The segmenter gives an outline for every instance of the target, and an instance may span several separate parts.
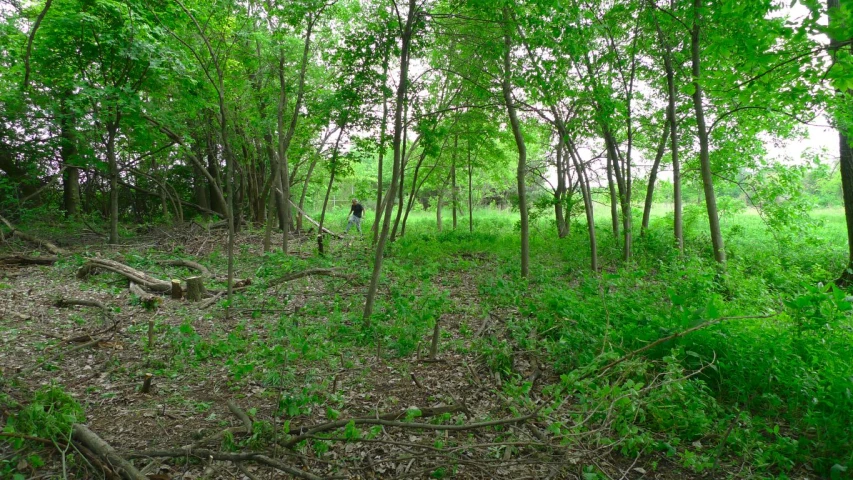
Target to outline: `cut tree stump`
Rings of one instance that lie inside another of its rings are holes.
[[[189,301],[196,302],[201,301],[204,296],[205,296],[206,292],[203,281],[203,277],[196,276],[187,278],[187,284],[186,297]]]
[[[181,285],[181,281],[178,279],[171,279],[171,298],[178,300],[182,299],[183,295],[183,291]]]
[[[171,292],[172,288],[171,282],[153,277],[143,272],[116,261],[100,258],[91,258],[77,271],[77,278],[83,279],[90,275],[94,270],[99,269],[107,270],[124,276],[133,283],[135,283],[148,290],[162,293]]]
[[[147,480],[146,476],[139,472],[129,461],[122,457],[107,443],[97,435],[85,426],[80,424],[74,424],[72,428],[73,438],[104,460],[106,464],[110,465],[124,478],[128,480]]]

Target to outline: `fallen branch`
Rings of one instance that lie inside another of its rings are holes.
[[[352,276],[339,273],[336,269],[320,268],[311,268],[309,269],[297,272],[293,272],[268,282],[268,286],[274,286],[291,281],[302,278],[315,275],[322,275],[352,280]]]
[[[201,309],[205,309],[209,307],[215,303],[218,299],[222,297],[225,293],[224,291],[220,291],[222,292],[217,292],[214,296],[200,303],[198,308]]]
[[[77,299],[61,298],[55,304],[56,306],[61,308],[73,306],[87,306],[99,308],[106,314],[109,316],[110,314],[108,307],[101,302],[96,300],[81,299]]]
[[[64,355],[70,354],[82,349],[95,346],[103,340],[100,339],[95,339],[88,342],[74,347],[65,352],[61,352],[54,355],[45,360],[34,365],[19,372],[17,376],[25,376],[41,367],[46,364]]]
[[[588,372],[580,377],[579,380],[583,380],[597,373],[599,377],[615,366],[628,360],[667,341],[682,337],[688,334],[720,323],[727,320],[760,319],[770,318],[779,314],[774,313],[769,315],[726,317],[722,317],[705,322],[683,331],[659,339],[645,346],[635,350],[611,362],[597,370]]]
[[[100,457],[108,464],[115,468],[120,475],[129,480],[147,480],[147,477],[140,473],[128,460],[117,454],[115,450],[107,443],[97,435],[85,426],[80,424],[74,424],[72,427],[72,435],[74,439],[82,444],[87,448]]]
[[[290,201],[291,205],[306,219],[315,226],[319,229],[321,224],[309,216],[297,205],[291,200]],[[340,239],[344,238],[342,235],[334,233],[324,226],[321,231]]]
[[[178,450],[159,450],[134,453],[129,453],[124,456],[131,459],[140,458],[183,458],[191,456],[201,459],[209,459],[234,462],[252,461],[269,466],[293,476],[307,480],[322,480],[322,477],[297,469],[259,453],[230,453],[220,452],[204,449],[180,449]]]
[[[281,444],[284,448],[290,448],[310,436],[322,432],[344,427],[351,423],[358,425],[381,425],[387,427],[411,428],[427,430],[454,431],[476,430],[476,429],[524,422],[539,415],[539,410],[527,415],[499,420],[493,420],[488,422],[472,423],[465,425],[446,425],[427,423],[401,422],[394,420],[388,420],[381,418],[350,418],[322,424],[307,430],[303,433],[292,438]],[[444,408],[452,408],[456,406],[452,405]],[[461,411],[463,407],[455,407]],[[428,415],[420,415],[425,418]]]
[[[200,272],[203,276],[208,277],[214,277],[210,271],[207,267],[196,262],[190,260],[180,259],[174,260],[166,260],[157,262],[162,265],[175,266],[180,266],[192,269]]]
[[[9,255],[0,257],[0,264],[5,265],[52,265],[58,261],[58,257],[54,256],[37,257],[20,255]]]
[[[113,319],[113,315],[109,308],[101,302],[96,300],[80,299],[73,299],[61,298],[54,304],[58,307],[63,308],[74,306],[86,306],[100,308],[106,319]],[[73,337],[66,338],[57,346],[68,343],[80,343],[93,341],[95,338],[115,329],[118,325],[118,321],[114,321],[111,326],[93,334],[84,334]]]
[[[253,424],[251,420],[245,412],[236,405],[237,404],[230,400],[227,403],[229,410],[244,424],[246,433],[250,435],[252,434]]]
[[[111,260],[100,258],[91,258],[77,271],[77,278],[84,279],[96,269],[102,269],[114,272],[124,276],[133,283],[139,284],[148,290],[163,293],[171,291],[171,282],[159,279],[121,263]]]

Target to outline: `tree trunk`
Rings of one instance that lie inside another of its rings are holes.
[[[563,155],[564,143],[562,135],[558,135],[558,144],[556,150],[557,186],[554,193],[555,218],[559,238],[565,238],[568,234],[568,228],[567,221],[564,214],[564,201],[566,190],[566,181],[565,183],[566,174],[564,166],[564,160]]]
[[[304,211],[304,202],[306,197],[309,184],[310,184],[310,180],[319,158],[319,155],[316,155],[312,160],[306,173],[305,178],[303,182],[303,186],[298,206],[300,211]],[[297,217],[297,230],[302,232],[303,228],[303,217],[305,216],[300,213]]]
[[[284,111],[287,105],[286,83],[284,77],[284,52],[280,51],[278,73],[280,92],[277,113],[278,139],[278,168],[275,174],[278,181],[274,180],[273,185],[276,187],[280,186],[282,193],[280,207],[281,211],[282,243],[282,253],[288,254],[288,245],[290,234],[290,210],[289,206],[290,194],[290,187],[289,170],[286,140],[286,134],[284,130]]]
[[[664,68],[666,73],[668,106],[667,111],[667,117],[670,127],[670,148],[673,173],[673,189],[674,215],[673,232],[678,250],[682,253],[684,248],[683,233],[683,219],[682,196],[681,173],[679,157],[677,124],[676,115],[676,91],[672,58],[672,49],[655,16],[655,21],[660,43],[664,46]]]
[[[467,161],[468,160],[468,204],[469,224],[469,232],[473,234],[473,202],[472,179],[472,167],[470,145],[470,140],[468,143]]]
[[[61,140],[60,155],[64,169],[63,174],[63,201],[65,213],[67,217],[74,217],[80,214],[80,198],[79,169],[73,166],[78,151],[75,127],[76,123],[76,119],[67,107],[64,100],[61,101],[60,120],[60,136]]]
[[[337,160],[339,152],[339,146],[346,127],[346,115],[345,115],[341,125],[340,131],[333,150],[330,165],[330,177],[325,195],[318,227],[318,242],[319,252],[321,255],[324,253],[322,240],[323,236],[323,227],[329,199],[333,185],[337,168]]]
[[[402,222],[400,236],[404,236],[409,215],[416,201],[416,195],[419,190],[420,186],[418,183],[418,178],[422,164],[427,155],[427,151],[425,148],[421,154],[414,170],[410,192]],[[427,176],[432,172],[428,172]]]
[[[409,5],[405,27],[402,33],[400,63],[400,78],[396,95],[396,100],[393,147],[394,155],[391,183],[388,194],[393,198],[397,190],[397,183],[400,176],[402,152],[401,148],[403,127],[402,114],[408,85],[409,53],[417,0],[409,0]],[[390,219],[393,202],[387,202],[383,219],[382,231],[377,242],[373,270],[364,308],[363,319],[366,326],[370,326],[379,279],[384,255],[384,251],[390,228]]]
[[[652,208],[656,179],[660,164],[662,158],[665,150],[666,142],[670,132],[670,125],[668,119],[664,126],[664,130],[656,151],[656,155],[653,164],[649,177],[646,196],[644,206],[641,228],[641,236],[645,235],[646,231],[649,226],[651,208]]]
[[[208,189],[208,195],[211,200],[211,209],[226,218],[226,207],[221,197],[216,194],[216,190],[220,189],[221,181],[219,162],[216,152],[216,144],[214,143],[212,134],[209,130],[207,133],[207,145],[206,152],[208,164],[207,169],[209,174],[216,182],[209,182]]]
[[[853,152],[851,148],[848,123],[850,119],[838,119],[839,150],[840,156],[840,170],[842,181],[842,194],[845,211],[848,240],[848,260],[845,268],[836,282],[839,286],[846,287],[853,284]],[[834,58],[844,39],[831,38],[830,46]],[[827,0],[828,10],[838,9],[840,5],[839,0]],[[849,97],[853,92],[849,90],[845,92],[836,92],[838,96]],[[830,14],[830,19],[837,19],[830,24],[830,31],[839,17]]]
[[[385,150],[388,108],[388,95],[385,86],[389,63],[388,58],[388,53],[386,52],[384,57],[383,66],[383,107],[382,118],[380,128],[379,154],[378,159],[377,184],[377,194],[375,216],[374,224],[372,229],[373,233],[372,241],[372,245],[375,246],[377,242],[379,233],[378,225],[382,218],[383,172],[383,166]]]
[[[525,181],[526,169],[526,159],[527,153],[524,139],[522,135],[512,95],[511,74],[512,30],[510,23],[510,16],[509,7],[505,6],[503,10],[504,32],[503,70],[502,89],[503,97],[518,152],[518,159],[516,176],[521,228],[521,276],[526,279],[529,275],[529,223]]]
[[[710,231],[715,260],[720,264],[725,264],[726,256],[717,207],[710,162],[709,143],[708,132],[705,121],[703,99],[703,92],[700,80],[701,76],[700,59],[700,28],[699,23],[702,0],[694,0],[693,11],[694,17],[691,38],[691,53],[693,84],[694,88],[693,99],[695,113],[697,124],[700,147],[700,165],[704,191],[710,227]]]
[[[207,191],[205,187],[205,178],[200,167],[190,160],[190,164],[194,173],[193,180],[193,187],[195,202],[204,209],[210,210],[210,204]],[[209,212],[202,210],[200,213],[205,220],[209,218]]]
[[[403,113],[403,126],[401,152],[401,161],[399,179],[398,196],[397,201],[398,205],[395,219],[390,238],[392,243],[396,240],[398,227],[399,227],[404,207],[405,174],[405,170],[408,163],[408,158],[406,158],[411,155],[410,151],[407,157],[407,131],[408,108],[404,98]],[[412,150],[415,148],[413,144]]]
[[[610,198],[611,219],[614,238],[618,244],[620,237],[620,231],[618,205],[618,196],[616,190],[616,186],[613,177],[613,160],[608,148],[606,169],[607,173],[608,187]]]
[[[586,217],[588,228],[588,233],[590,245],[590,256],[591,268],[594,272],[598,270],[597,244],[595,229],[594,206],[591,193],[589,180],[586,176],[585,169],[577,152],[576,147],[572,141],[568,137],[564,126],[561,126],[561,133],[567,140],[568,152],[573,162],[578,178],[579,185],[584,203]]]
[[[118,216],[119,212],[118,205],[118,181],[119,173],[115,149],[115,145],[119,122],[121,117],[121,113],[117,113],[114,119],[107,123],[106,154],[109,166],[110,178],[109,213],[110,226],[108,243],[113,245],[118,243]]]
[[[457,230],[457,209],[458,201],[456,175],[456,161],[458,145],[458,135],[454,135],[454,148],[452,156],[451,173],[451,184],[452,214],[452,226],[453,230]]]

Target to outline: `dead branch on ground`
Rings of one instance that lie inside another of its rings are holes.
[[[710,320],[683,331],[661,338],[645,346],[630,352],[619,358],[596,370],[590,371],[580,377],[579,380],[583,380],[595,374],[599,377],[615,366],[628,360],[667,341],[682,337],[688,334],[723,322],[729,320],[756,319],[761,319],[770,318],[779,314],[777,313],[766,315],[727,317],[723,317]]]
[[[350,423],[357,425],[378,425],[394,427],[442,431],[464,431],[502,425],[507,425],[524,422],[538,415],[538,410],[533,413],[522,416],[499,420],[459,425],[431,424],[424,423],[404,422],[373,417],[344,419],[326,423],[310,428],[302,433],[282,443],[283,447],[290,448],[310,436],[322,432],[344,427]],[[450,406],[448,407],[438,407],[446,409],[459,408],[455,411],[462,411],[463,406]],[[434,409],[432,413],[437,414],[438,409]],[[448,413],[447,409],[440,413]],[[291,434],[295,433],[291,429]]]
[[[125,478],[129,480],[148,480],[130,462],[121,456],[107,443],[97,435],[85,426],[80,424],[74,424],[72,428],[72,437],[101,458],[108,464],[114,468]]]
[[[233,401],[229,400],[227,403],[229,410],[244,424],[245,428],[247,434],[252,435],[252,430],[253,424],[251,420],[247,414],[238,406]]]
[[[306,277],[316,275],[321,275],[352,280],[354,276],[339,273],[337,269],[321,268],[312,268],[301,271],[290,273],[268,282],[268,286],[276,286],[287,282]]]
[[[45,360],[20,371],[17,376],[25,376],[46,364],[64,355],[67,355],[86,348],[93,347],[100,343],[102,339],[98,338],[72,348],[67,351],[58,353]]]
[[[83,279],[90,275],[94,270],[99,269],[107,270],[124,276],[133,283],[139,284],[146,289],[152,291],[162,293],[171,292],[171,282],[153,277],[143,272],[116,261],[100,258],[91,258],[77,271],[77,278]]]
[[[195,457],[201,459],[209,459],[232,462],[234,463],[248,461],[253,461],[276,469],[289,474],[295,477],[307,480],[322,480],[322,478],[309,472],[297,469],[259,453],[230,453],[220,452],[204,449],[179,449],[177,450],[158,450],[135,453],[129,453],[124,456],[131,459],[140,458],[178,458]]]

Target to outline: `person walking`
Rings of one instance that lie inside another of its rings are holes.
[[[348,233],[351,227],[355,225],[359,234],[362,234],[361,223],[364,211],[364,207],[359,203],[357,199],[353,199],[352,202],[351,208],[349,212],[349,218],[345,233],[349,234]]]

